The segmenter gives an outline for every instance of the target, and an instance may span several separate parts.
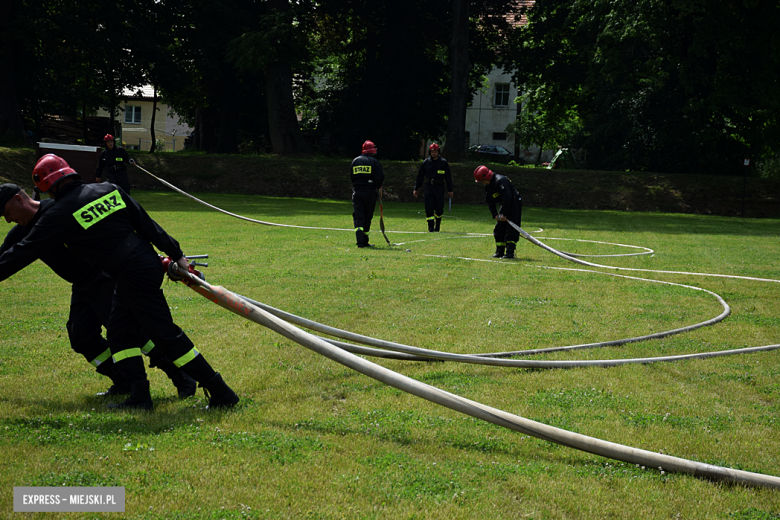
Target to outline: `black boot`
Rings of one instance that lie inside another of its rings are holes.
[[[508,243],[506,247],[506,252],[503,256],[502,258],[507,259],[514,259],[515,257],[515,248],[516,248],[515,244]]]
[[[172,362],[166,358],[155,360],[154,365],[166,374],[177,389],[179,398],[184,399],[195,395],[197,387],[197,382],[191,377],[182,371]]]
[[[435,224],[433,219],[429,219],[427,220],[428,228],[428,232],[434,232],[435,229],[434,228]]]
[[[221,408],[231,408],[239,402],[239,398],[235,393],[224,381],[218,372],[213,377],[200,385],[205,389],[206,393],[209,398],[209,403],[206,409]]]
[[[441,221],[441,217],[436,217],[435,220],[435,225],[434,230],[435,232],[439,232],[440,230]]]
[[[113,384],[106,391],[96,393],[95,396],[109,396],[107,397],[130,394],[131,388],[130,382],[125,379],[115,368],[111,359],[100,364],[96,369],[97,372],[105,376],[110,378]]]
[[[496,246],[496,250],[494,254],[491,256],[494,258],[501,258],[504,256],[505,252],[505,247],[503,246]]]
[[[150,393],[150,384],[148,380],[136,380],[131,382],[131,389],[130,396],[124,401],[120,403],[111,403],[107,405],[108,408],[113,409],[131,409],[153,410],[153,404]]]

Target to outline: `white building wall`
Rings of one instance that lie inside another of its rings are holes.
[[[514,153],[514,134],[506,132],[506,127],[515,121],[517,113],[517,106],[515,102],[518,96],[518,88],[511,83],[511,75],[504,72],[500,69],[493,69],[488,77],[488,83],[484,91],[479,91],[474,95],[471,105],[467,108],[465,129],[468,134],[468,146],[487,144],[500,145]],[[496,105],[496,89],[501,85],[509,85],[508,105]],[[506,134],[506,139],[494,139],[496,133],[502,133]]]

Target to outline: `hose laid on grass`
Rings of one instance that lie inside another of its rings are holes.
[[[211,285],[189,273],[185,273],[190,287],[215,303],[249,320],[267,327],[295,342],[347,367],[393,387],[462,413],[530,436],[590,453],[634,464],[733,483],[780,489],[780,478],[772,476],[706,464],[609,442],[546,425],[484,405],[444,391],[402,375],[354,355],[290,324],[226,289]],[[546,246],[515,226],[527,240],[567,260],[583,265],[616,269],[623,269],[584,262]],[[217,210],[235,217],[267,225],[280,225],[253,220],[226,212],[196,199],[178,189],[174,188],[189,197]],[[778,280],[764,280],[759,278],[704,274],[711,276],[778,282]],[[702,356],[726,355],[726,353],[707,353]],[[741,351],[755,351],[766,347],[755,347]],[[641,269],[626,269],[635,271],[666,272]],[[696,275],[701,273],[675,273]],[[174,269],[182,274],[173,263]]]
[[[707,464],[631,447],[579,434],[533,421],[450,393],[387,369],[334,346],[323,340],[288,323],[222,287],[214,286],[186,272],[191,288],[211,301],[236,314],[268,328],[305,347],[364,375],[403,391],[472,417],[546,441],[613,459],[666,471],[681,473],[732,483],[780,489],[779,477]]]
[[[205,206],[232,217],[242,220],[258,224],[275,227],[280,227],[304,229],[312,229],[336,231],[354,231],[354,229],[336,228],[312,227],[286,224],[282,224],[258,220],[232,213],[199,199],[161,178],[153,174],[139,165],[134,160],[132,164],[164,185],[185,196]],[[422,232],[406,231],[402,233],[417,234],[427,234],[427,232]],[[487,236],[486,234],[464,233],[464,235]],[[385,236],[389,245],[389,239]]]
[[[507,221],[511,226],[519,232],[521,236],[533,244],[566,260],[585,266],[618,270],[641,272],[661,273],[670,274],[678,274],[735,279],[739,279],[765,282],[780,283],[780,280],[733,275],[714,274],[676,271],[652,270],[648,269],[630,268],[611,266],[592,263],[572,257],[541,242],[529,234],[520,227],[511,221]]]
[[[329,339],[323,339],[333,345],[353,353],[389,359],[400,359],[412,361],[426,361],[430,360],[447,361],[490,366],[500,366],[520,368],[570,368],[595,366],[604,367],[631,364],[645,364],[659,362],[668,362],[753,353],[780,349],[780,344],[769,345],[730,350],[668,356],[604,360],[547,361],[533,360],[500,359],[507,356],[527,355],[560,350],[609,346],[642,340],[646,337],[574,346],[488,354],[456,354],[420,348],[365,336],[329,326],[303,318],[237,294],[241,299],[287,322],[319,332],[383,350],[361,348],[356,345]],[[726,309],[719,317],[698,324],[653,336],[660,337],[698,328],[723,320],[730,312],[728,305],[716,295]],[[393,353],[401,353],[397,358]],[[709,292],[703,289],[692,287]]]

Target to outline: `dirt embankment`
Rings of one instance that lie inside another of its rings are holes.
[[[490,165],[492,170],[508,175],[521,193],[525,206],[532,207],[685,213],[728,216],[741,216],[744,202],[744,216],[758,218],[780,218],[780,181],[767,179],[695,175],[532,169]],[[282,158],[274,156],[227,156],[163,153],[152,155],[145,153],[131,153],[145,169],[186,191],[238,193],[288,197],[349,199],[351,194],[349,179],[349,161],[326,158]],[[384,199],[405,202],[414,201],[412,190],[420,162],[382,161],[386,175]],[[31,172],[35,162],[34,150],[0,149],[0,181],[17,183],[29,189]],[[456,201],[468,204],[484,204],[484,189],[473,182],[472,172],[478,163],[451,163]],[[130,167],[130,180],[134,189],[165,189],[158,181],[136,168]]]

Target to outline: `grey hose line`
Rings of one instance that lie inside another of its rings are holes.
[[[598,255],[578,254],[562,251],[561,252],[569,256],[581,258],[582,257],[614,257],[637,256],[653,254],[654,250],[641,246],[637,246],[622,244],[617,244],[600,241],[580,239],[574,239],[555,237],[535,237],[539,240],[569,240],[579,242],[593,243],[605,245],[614,245],[622,247],[638,249],[644,249],[645,251],[634,253],[603,255]]]
[[[219,212],[238,219],[267,226],[303,229],[310,229],[334,231],[349,231],[353,233],[354,229],[340,228],[316,227],[303,226],[287,224],[282,224],[258,220],[232,213],[199,199],[161,178],[153,174],[139,165],[135,161],[132,164],[158,181],[177,192],[182,194],[195,201]],[[417,231],[386,231],[390,233],[417,234],[427,234],[427,232]],[[482,233],[471,233],[466,232],[457,234],[465,235],[484,236],[490,236]]]
[[[710,357],[706,353],[677,356],[665,356],[657,358],[644,358],[621,360],[557,361],[521,360],[498,360],[505,357],[587,348],[618,345],[663,337],[693,330],[720,322],[730,314],[731,310],[727,303],[717,294],[702,288],[669,282],[639,278],[622,275],[581,270],[585,272],[685,287],[706,292],[716,297],[724,310],[720,315],[704,322],[668,331],[632,338],[596,343],[520,351],[483,354],[455,354],[425,349],[378,339],[332,327],[300,317],[240,295],[245,300],[288,322],[328,335],[387,350],[443,361],[451,361],[492,366],[555,368],[567,368],[577,366],[613,366],[629,363],[650,363],[654,360],[665,362],[689,359],[693,356]],[[731,350],[734,354],[745,353],[738,350]],[[351,344],[342,343],[338,346]]]
[[[191,288],[224,308],[258,324],[262,325],[307,348],[360,373],[398,389],[461,413],[537,438],[597,455],[629,463],[733,483],[780,489],[780,477],[716,466],[631,447],[579,434],[533,421],[447,392],[392,371],[333,346],[269,313],[222,287],[212,286],[192,275],[186,274],[192,282]]]
[[[720,321],[726,317],[730,311],[727,310],[719,317],[704,323],[670,331],[666,333],[658,333],[645,337],[631,338],[624,340],[615,340],[612,342],[606,342],[565,347],[553,347],[554,350],[545,350],[537,349],[534,353],[548,352],[558,350],[581,348],[593,348],[599,346],[616,345],[656,338],[691,330]],[[208,207],[220,212],[239,219],[269,226],[302,228],[309,229],[303,226],[286,225],[261,221],[239,215],[229,212],[205,202],[189,194],[168,182],[158,177],[134,162],[134,165],[146,173],[172,189]],[[633,269],[604,266],[583,261],[576,259],[550,247],[540,242],[509,220],[510,224],[522,234],[522,236],[536,245],[566,259],[579,264],[597,267],[603,267],[615,269],[622,269],[642,271],[648,271],[650,270]],[[482,354],[471,356],[471,358],[485,357],[496,358],[504,356],[522,355],[518,352],[516,353],[504,353]],[[317,228],[325,230],[343,230],[338,228]],[[391,343],[385,342],[385,348],[390,347]],[[719,296],[715,295],[724,305],[725,303]],[[434,359],[441,359],[438,354]],[[458,355],[447,354],[447,356],[456,356]],[[505,366],[519,366],[511,364]],[[663,271],[649,271],[652,272],[665,272]],[[422,355],[419,351],[416,355]],[[683,273],[686,274],[697,274],[695,273]],[[473,358],[471,362],[476,362]],[[721,276],[719,275],[709,275],[712,276]]]
[[[510,220],[506,221],[515,229],[519,232],[521,236],[532,243],[566,260],[583,265],[591,267],[630,271],[672,274],[678,274],[735,279],[740,279],[765,282],[780,283],[780,280],[744,276],[689,272],[656,270],[610,266],[592,263],[574,258],[541,242],[526,232]]]

